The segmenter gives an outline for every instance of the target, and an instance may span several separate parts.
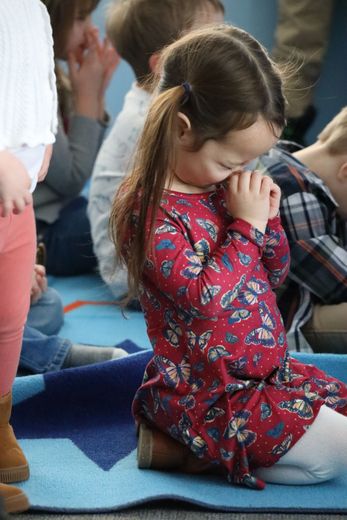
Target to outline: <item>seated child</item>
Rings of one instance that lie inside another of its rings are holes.
[[[273,149],[259,160],[282,190],[282,196],[280,208],[283,225],[288,238],[291,254],[290,273],[278,296],[278,303],[284,318],[290,349],[319,352],[347,353],[347,258],[346,235],[347,203],[347,107],[344,107],[334,119],[326,126],[312,145],[291,154],[277,148]]]
[[[89,221],[86,214],[87,202],[86,198],[80,194],[91,175],[95,160],[107,127],[108,119],[104,109],[104,97],[107,86],[119,58],[110,44],[100,42],[96,27],[92,24],[91,15],[100,0],[42,0],[46,7],[50,16],[53,32],[59,106],[58,115],[58,129],[51,162],[46,178],[38,187],[34,195],[34,206],[39,240],[45,244],[47,255],[46,269],[48,274],[69,276],[94,271],[96,266],[96,260],[93,252]],[[62,67],[61,62],[65,62],[66,68]]]
[[[59,294],[56,290],[48,286],[44,266],[36,264],[34,268],[34,273],[31,292],[30,308],[24,330],[19,362],[19,375],[43,373],[102,362],[117,359],[126,356],[127,352],[120,348],[79,344],[57,334],[63,325],[64,317],[63,303]]]
[[[172,41],[178,38],[182,32],[187,32],[193,27],[209,23],[219,22],[223,20],[224,8],[221,0],[134,0],[130,2],[126,0],[111,3],[106,22],[108,36],[120,55],[129,63],[135,74],[136,79],[126,97],[123,108],[118,116],[110,133],[104,142],[97,157],[92,177],[89,198],[88,211],[94,248],[101,276],[117,298],[127,292],[126,269],[114,269],[114,247],[109,237],[109,219],[113,197],[119,185],[129,168],[133,156],[136,143],[143,127],[151,96],[151,88],[148,82],[149,76],[156,71],[156,65],[161,49]]]
[[[190,451],[207,465],[220,468],[229,481],[260,489],[268,482],[290,485],[316,484],[340,475],[347,470],[347,386],[313,366],[302,363],[289,355],[284,327],[273,290],[283,282],[289,270],[289,246],[279,218],[280,188],[269,176],[244,169],[245,165],[275,145],[285,123],[285,102],[280,74],[260,44],[245,31],[226,25],[193,31],[168,47],[163,53],[157,90],[149,109],[130,175],[121,184],[112,207],[111,226],[118,256],[128,266],[129,298],[139,295],[154,352],[133,402],[133,411],[141,432],[143,423],[176,440],[181,451],[159,450],[155,434],[139,436],[138,457],[140,465],[167,467],[176,457],[176,468],[186,461],[182,451]]]

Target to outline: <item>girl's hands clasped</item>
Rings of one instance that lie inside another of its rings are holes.
[[[264,233],[267,225],[268,220],[277,215],[279,207],[280,197],[280,188],[274,183],[270,177],[262,175],[259,171],[240,171],[232,174],[228,180],[227,187],[227,208],[229,213],[235,218],[239,218],[244,220],[260,231]]]

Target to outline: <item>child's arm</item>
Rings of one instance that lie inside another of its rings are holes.
[[[31,181],[26,169],[21,161],[7,151],[3,150],[0,153],[0,215],[6,217],[12,212],[19,214],[24,210],[26,206],[32,203],[32,196],[30,192]]]
[[[281,285],[284,281],[288,274],[290,266],[290,252],[287,237],[281,224],[281,220],[279,216],[269,219],[266,230],[265,241],[265,247],[263,253],[263,263],[265,268],[268,272],[270,282],[272,287],[275,288]]]
[[[282,221],[287,233],[291,254],[291,266],[290,277],[298,283],[304,286],[324,303],[329,304],[347,302],[347,252],[344,246],[342,237],[336,236],[330,227],[331,215],[326,204],[319,201],[314,194],[305,192],[294,194],[282,201]]]
[[[168,295],[180,308],[204,318],[212,318],[225,312],[229,313],[235,299],[253,275],[256,276],[256,268],[261,261],[264,235],[242,219],[235,219],[228,228],[225,241],[212,252],[207,263],[204,260],[204,256],[196,252],[188,238],[186,230],[182,224],[177,220],[160,211],[156,224],[151,253],[148,257],[145,268],[145,275],[159,290]],[[203,237],[200,241],[203,253]],[[206,232],[201,229],[202,238]]]

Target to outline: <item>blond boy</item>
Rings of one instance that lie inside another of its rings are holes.
[[[291,271],[286,283],[279,294],[279,305],[285,322],[290,347],[295,350],[322,352],[347,353],[347,258],[346,235],[347,205],[347,106],[321,131],[314,144],[298,151],[292,155],[276,148],[260,160],[282,189],[281,213],[282,221],[289,240],[291,251]]]
[[[107,16],[107,34],[117,51],[132,67],[136,79],[126,96],[122,110],[118,116],[108,137],[104,142],[97,158],[92,177],[88,208],[94,249],[98,262],[100,274],[117,298],[127,291],[126,272],[114,269],[114,246],[109,237],[108,225],[112,201],[118,186],[129,168],[137,140],[143,127],[150,101],[151,89],[148,79],[156,73],[157,63],[161,50],[184,33],[194,28],[210,23],[219,23],[223,21],[224,9],[221,0],[120,0],[111,4]]]

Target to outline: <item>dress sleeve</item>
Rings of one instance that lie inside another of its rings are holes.
[[[247,281],[255,274],[262,259],[264,235],[242,219],[236,219],[227,227],[224,240],[214,249],[210,255],[201,255],[197,246],[193,247],[189,239],[186,227],[178,220],[172,218],[160,209],[157,219],[151,247],[145,267],[145,277],[170,299],[174,300],[178,307],[198,317],[205,318],[211,318],[230,311],[234,300],[242,289]],[[202,228],[202,234],[207,233],[214,239],[215,227],[205,222],[205,229]],[[209,241],[205,240],[205,247]]]
[[[276,288],[282,284],[288,274],[290,265],[290,252],[287,237],[281,223],[280,217],[278,216],[268,221],[265,238],[265,245],[263,255],[263,264],[268,273],[269,280],[272,288]]]

